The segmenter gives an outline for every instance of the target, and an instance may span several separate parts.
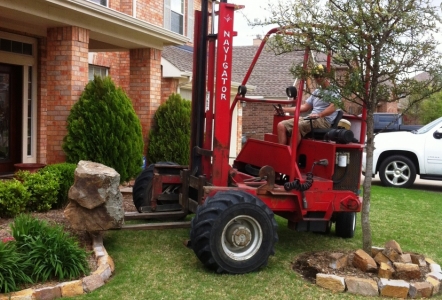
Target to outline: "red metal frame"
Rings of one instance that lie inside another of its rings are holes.
[[[218,15],[219,20],[218,27],[218,39],[216,57],[216,65],[217,75],[215,81],[216,90],[215,99],[214,135],[213,146],[213,156],[212,179],[213,185],[221,186],[225,185],[228,181],[229,172],[230,168],[229,164],[230,134],[231,116],[229,112],[230,104],[232,63],[233,41],[233,37],[236,33],[233,30],[234,11],[236,7],[234,4],[220,3]]]

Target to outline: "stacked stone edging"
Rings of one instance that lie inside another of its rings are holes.
[[[91,292],[104,285],[106,281],[108,281],[115,269],[114,262],[107,252],[103,245],[103,239],[101,233],[89,233],[92,237],[92,244],[95,257],[97,264],[97,269],[88,276],[78,280],[70,281],[61,283],[51,286],[35,289],[31,288],[7,294],[0,294],[0,300],[50,300],[65,297],[72,297]]]
[[[360,249],[356,251],[352,262],[353,266],[365,272],[378,272],[379,280],[362,278],[353,276],[342,276],[320,273],[316,273],[316,283],[317,285],[336,292],[347,292],[360,295],[373,297],[377,296],[395,298],[409,298],[413,299],[418,298],[430,298],[435,295],[440,294],[441,290],[442,276],[441,266],[429,258],[425,258],[421,255],[412,255],[402,252],[399,245],[393,240],[386,243],[385,249],[373,247],[371,256],[364,251]],[[347,265],[347,256],[340,253],[335,253],[330,256],[331,261],[330,267],[334,269],[338,269]],[[419,267],[427,266],[430,272],[425,274],[425,281],[408,282],[408,280],[421,278]],[[395,256],[396,259],[403,262],[398,262],[385,257],[380,257],[379,253],[383,253],[390,257]],[[392,279],[394,273],[396,278]]]

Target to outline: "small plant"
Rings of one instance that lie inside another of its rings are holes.
[[[15,179],[10,180],[0,181],[0,217],[12,217],[20,213],[25,212],[26,206],[30,199],[31,195],[29,191],[25,188],[21,182]]]
[[[59,187],[57,195],[57,199],[56,203],[51,207],[56,208],[63,208],[69,201],[68,197],[68,193],[70,188],[74,183],[74,176],[75,170],[77,166],[76,164],[68,163],[61,163],[55,164],[48,165],[40,171],[46,171],[54,174],[57,176],[57,180],[59,184]]]
[[[28,190],[30,194],[30,198],[26,206],[28,211],[39,211],[37,212],[47,211],[51,209],[52,205],[56,203],[58,194],[59,186],[57,174],[47,171],[41,170],[36,173],[31,173],[28,171],[21,171],[17,172],[16,177],[23,182],[23,186]]]
[[[0,293],[7,293],[12,292],[18,290],[19,284],[24,283],[33,283],[32,279],[24,272],[30,267],[30,262],[26,258],[26,254],[17,251],[15,243],[16,242],[10,241],[6,242],[0,242]]]
[[[161,161],[169,161],[184,165],[189,164],[190,148],[190,134],[191,104],[189,100],[182,99],[180,95],[176,94],[172,94],[165,103],[160,106],[156,112],[154,118],[155,124],[149,134],[148,154],[147,156],[149,163],[155,163]]]
[[[77,278],[82,275],[89,273],[89,267],[87,261],[88,254],[78,243],[73,237],[64,232],[62,227],[58,225],[50,225],[44,221],[36,219],[28,215],[20,215],[15,219],[13,224],[11,224],[12,234],[16,241],[18,251],[27,255],[29,261],[32,267],[30,273],[30,277],[35,281],[46,281],[53,278],[60,280]]]
[[[77,164],[81,159],[100,163],[113,168],[119,173],[121,182],[128,181],[140,173],[142,164],[143,148],[143,140],[140,120],[135,112],[131,101],[121,88],[117,88],[109,77],[102,78],[97,76],[88,83],[79,100],[73,106],[68,117],[67,134],[64,139],[62,147],[66,155],[67,162]]]

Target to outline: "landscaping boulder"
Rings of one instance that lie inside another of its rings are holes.
[[[66,218],[70,221],[72,228],[77,230],[96,231],[107,230],[113,228],[121,228],[124,222],[123,198],[119,188],[120,176],[114,169],[98,163],[87,161],[80,161],[75,171],[75,178],[74,185],[70,188],[68,197],[70,202],[64,211]]]

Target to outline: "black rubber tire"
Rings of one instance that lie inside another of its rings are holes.
[[[339,237],[346,238],[350,238],[354,237],[354,235],[356,227],[356,213],[354,212],[342,212],[340,213],[336,213],[336,215],[335,234]]]
[[[379,171],[379,176],[381,181],[384,186],[391,187],[397,187],[408,188],[412,186],[416,178],[416,167],[412,161],[408,158],[404,156],[400,155],[396,155],[387,158],[381,163]]]
[[[206,267],[219,273],[243,274],[254,271],[266,265],[270,255],[274,255],[274,245],[278,241],[277,226],[273,212],[258,197],[242,191],[223,191],[216,194],[212,197],[208,197],[203,205],[199,206],[194,218],[192,219],[190,237],[193,250],[198,258]],[[248,243],[241,246],[237,243]],[[226,237],[231,236],[230,242]]]
[[[145,206],[149,206],[151,201],[152,195],[152,190],[153,172],[155,164],[151,164],[141,172],[139,176],[136,179],[133,188],[133,201],[135,206],[140,213],[141,211],[141,207]],[[171,165],[178,165],[173,162],[159,162],[156,164]]]

